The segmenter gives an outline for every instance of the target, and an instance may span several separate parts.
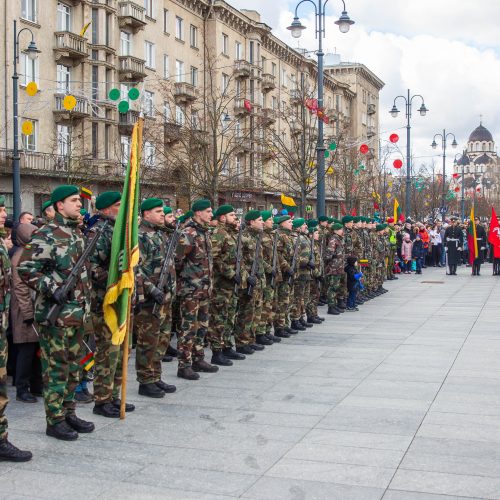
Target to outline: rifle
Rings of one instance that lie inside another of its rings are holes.
[[[235,295],[238,291],[239,283],[237,282],[241,280],[241,270],[242,248],[242,232],[244,228],[243,222],[241,222],[238,234],[237,242],[236,259],[235,277],[239,278],[235,281],[234,291]]]
[[[101,227],[95,232],[95,236],[92,239],[86,246],[82,254],[75,265],[73,267],[70,273],[64,282],[61,287],[65,296],[72,292],[81,273],[81,270],[91,253],[93,252],[100,237],[108,225],[109,221],[105,220]],[[51,308],[47,316],[47,320],[51,326],[54,326],[63,306],[64,305],[55,303]]]
[[[257,276],[258,264],[260,253],[261,244],[262,232],[260,232],[257,238],[255,253],[254,258],[251,269],[250,276],[254,276],[255,277]],[[249,284],[247,292],[249,296],[253,296],[253,286]]]
[[[180,234],[180,222],[181,221],[177,220],[175,230],[170,239],[165,258],[163,262],[162,267],[158,281],[157,288],[161,290],[165,293],[167,293],[167,286],[171,279],[171,275],[169,270],[171,261],[174,256],[179,238]],[[160,306],[155,302],[152,312],[153,316],[160,320]]]
[[[298,234],[296,240],[294,247],[294,251],[292,260],[291,265],[291,274],[288,281],[289,286],[292,286],[297,263],[298,247],[299,247],[300,239],[300,234]]]
[[[277,228],[276,230],[273,243],[272,264],[272,274],[270,286],[274,289],[275,287],[276,272],[277,260],[277,246],[279,234]]]

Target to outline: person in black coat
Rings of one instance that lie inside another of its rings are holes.
[[[347,306],[346,311],[357,311],[359,310],[356,306],[357,293],[360,288],[360,280],[363,275],[357,268],[357,259],[351,256],[347,258],[347,264],[344,269],[346,276],[346,281],[348,293]]]
[[[461,259],[461,253],[463,246],[464,239],[462,230],[459,226],[457,218],[453,216],[452,223],[445,231],[443,244],[446,252],[446,258],[449,269],[449,275],[456,275],[457,267]]]
[[[420,234],[416,234],[415,239],[413,243],[412,250],[412,258],[416,263],[416,274],[422,274],[422,264],[425,253],[422,240]]]
[[[472,275],[480,275],[480,271],[481,265],[484,262],[486,254],[488,242],[487,236],[484,227],[480,224],[480,220],[477,218],[475,218],[476,232],[476,236],[478,252],[478,256],[474,260],[472,266]]]

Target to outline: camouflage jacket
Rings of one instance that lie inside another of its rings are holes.
[[[7,249],[2,238],[0,240],[0,319],[1,323],[0,326],[4,333],[8,326],[8,320],[10,301],[11,273],[11,265]]]
[[[350,229],[346,227],[344,230],[344,250],[346,256],[353,256],[359,258],[361,251],[361,245],[359,237],[357,231],[354,229]]]
[[[313,259],[315,264],[315,268],[311,273],[313,278],[318,278],[322,276],[323,274],[322,265],[320,261],[321,242],[322,241],[318,240],[313,242],[313,254],[314,252]],[[310,238],[314,237],[310,234]]]
[[[238,231],[235,227],[225,224],[219,222],[218,227],[211,233],[211,239],[213,262],[214,284],[214,289],[223,288],[234,288],[234,278],[236,274],[237,247],[238,239]],[[244,280],[246,286],[246,277],[242,271],[242,283]]]
[[[334,234],[331,238],[328,245],[327,249],[325,253],[325,273],[327,276],[334,275],[342,275],[344,272],[345,263],[344,244],[342,238],[338,235]]]
[[[305,234],[301,233],[293,232],[292,237],[294,240],[294,246],[298,238],[299,243],[296,268],[295,279],[297,281],[307,281],[311,279],[311,271],[308,266],[308,264],[311,259],[310,245],[310,241]]]
[[[358,230],[359,239],[360,237],[360,242],[361,252],[359,258],[364,259],[371,260],[372,256],[371,240],[370,239],[369,230],[365,228]]]
[[[55,219],[33,233],[31,242],[24,248],[19,261],[18,272],[21,279],[36,292],[35,307],[35,320],[42,325],[48,324],[47,319],[48,312],[54,304],[52,295],[64,282],[79,259],[85,247],[85,240],[78,226],[78,221],[64,218],[61,214],[56,214]],[[63,306],[56,322],[56,326],[63,327],[74,327],[83,325],[90,311],[90,284],[88,269],[83,266],[74,290],[69,299]]]
[[[386,235],[378,234],[377,233],[376,250],[376,254],[377,266],[378,268],[386,266],[385,265],[385,254],[386,248],[385,243]]]
[[[377,267],[377,265],[379,257],[379,253],[377,249],[378,236],[376,231],[372,229],[369,233],[370,238],[371,252],[370,266],[373,267]]]
[[[262,255],[262,243],[261,246],[261,250],[257,256],[256,253],[257,240],[263,233],[246,226],[242,232],[241,245],[242,243],[241,252],[242,257],[241,262],[242,273],[245,269],[246,276],[250,275],[254,260],[257,258],[257,270],[258,286],[263,285],[265,277]],[[246,288],[248,284],[242,282],[239,288]]]
[[[262,235],[261,245],[262,251],[262,257],[265,275],[271,277],[272,271],[273,248],[275,232],[271,229],[264,229]]]
[[[90,239],[94,237],[96,231],[100,229],[106,220],[109,220],[108,224],[100,236],[95,248],[94,252],[89,258],[89,262],[90,278],[92,283],[91,296],[91,306],[92,312],[96,313],[103,314],[102,308],[107,286],[108,274],[110,262],[112,240],[113,236],[114,220],[102,217],[92,228],[89,234]]]
[[[291,237],[291,231],[286,229],[279,228],[277,229],[278,235],[278,246],[277,244],[278,258],[277,273],[276,282],[281,282],[283,279],[283,273],[289,272],[291,269],[291,264],[293,256],[294,248],[294,243]]]
[[[175,263],[177,274],[177,294],[184,297],[189,296],[197,300],[201,300],[210,298],[212,292],[213,282],[213,264],[211,238],[207,227],[203,226],[191,219],[182,230],[179,239],[176,251]]]

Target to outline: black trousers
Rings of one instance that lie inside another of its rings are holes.
[[[41,369],[41,363],[37,354],[39,347],[39,342],[31,342],[27,343],[16,344],[17,350],[17,354],[15,380],[16,390],[18,395],[28,392],[41,393],[43,388]]]
[[[433,245],[432,248],[432,265],[437,266],[440,264],[441,254],[441,250],[442,244],[437,244],[439,245]]]

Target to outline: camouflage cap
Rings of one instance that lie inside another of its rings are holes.
[[[107,208],[121,200],[121,193],[117,191],[108,191],[100,194],[96,199],[95,205],[96,209],[101,210]]]
[[[51,203],[54,204],[59,201],[63,201],[67,197],[80,193],[79,188],[75,186],[69,185],[61,185],[54,189],[51,195]]]
[[[140,208],[141,212],[147,211],[159,207],[163,207],[163,202],[161,199],[157,198],[146,198],[141,204]]]
[[[245,221],[250,221],[258,219],[260,216],[261,218],[261,212],[258,210],[251,210],[244,216]]]

